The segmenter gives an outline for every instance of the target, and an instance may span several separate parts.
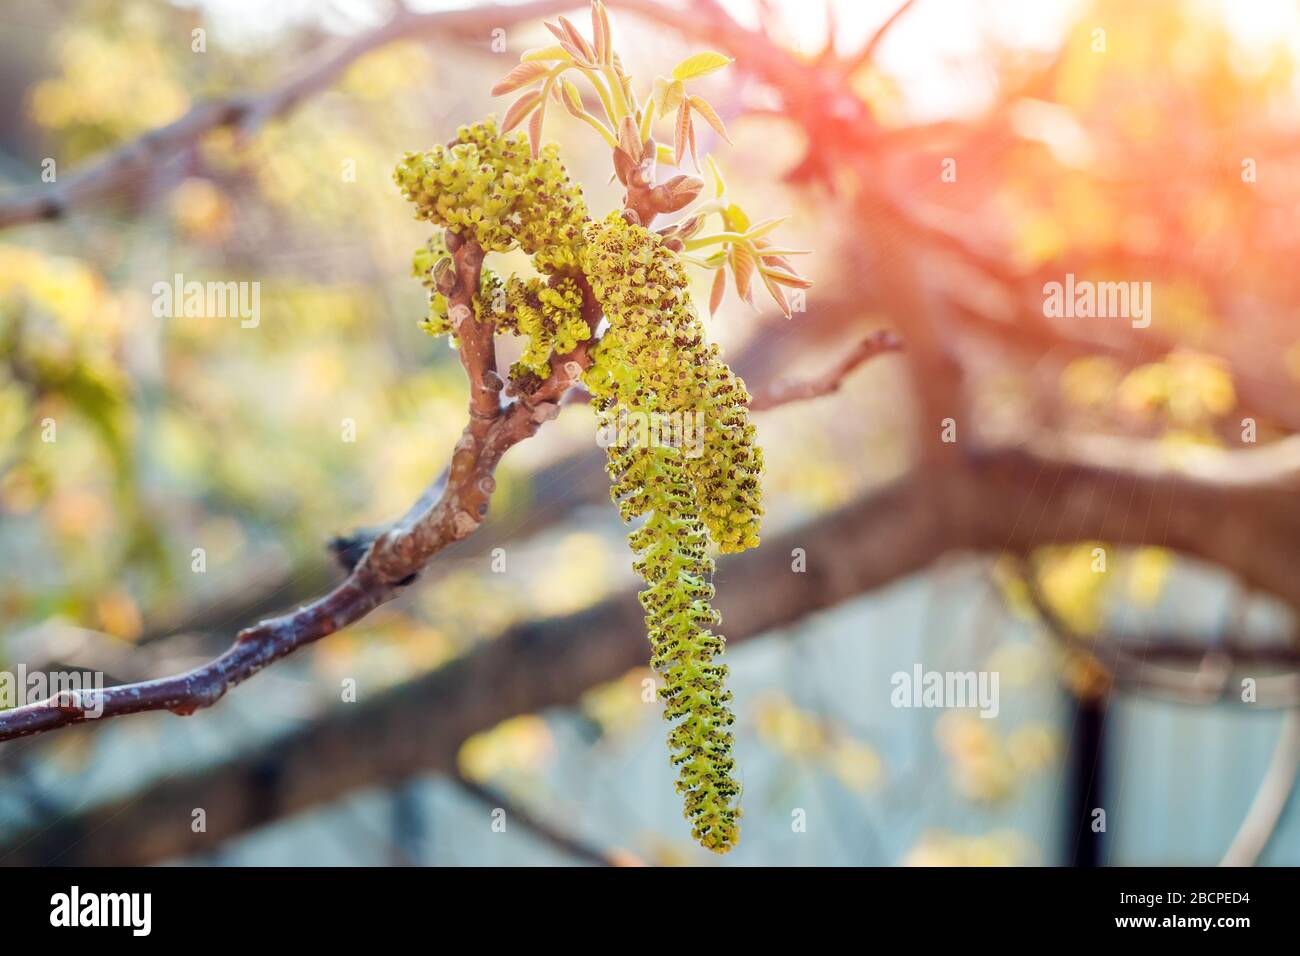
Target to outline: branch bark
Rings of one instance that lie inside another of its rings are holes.
[[[252,753],[183,778],[166,780],[121,800],[86,809],[0,845],[0,864],[15,865],[34,862],[141,864],[207,851],[240,833],[321,804],[370,783],[390,783],[422,771],[455,772],[458,748],[465,739],[511,716],[574,703],[588,689],[646,664],[647,647],[639,602],[631,590],[574,615],[519,625],[439,670],[357,704],[340,705],[322,719]],[[938,551],[940,531],[925,482],[906,480],[720,564],[719,602],[733,646],[926,565]],[[790,550],[802,546],[808,555],[806,574],[791,572]],[[194,834],[189,823],[195,806],[207,809],[207,831]]]
[[[489,808],[504,810],[508,819],[513,823],[527,830],[543,842],[583,863],[602,867],[643,865],[640,860],[632,855],[622,851],[608,852],[588,843],[551,822],[541,818],[525,807],[512,801],[504,794],[490,787],[462,776],[457,776],[454,781],[467,794]]]
[[[204,135],[220,128],[233,128],[246,136],[274,117],[285,115],[305,99],[328,87],[345,69],[365,55],[398,40],[441,35],[486,37],[491,29],[550,15],[575,6],[576,0],[535,0],[520,4],[495,4],[469,9],[414,13],[403,7],[385,25],[322,52],[314,62],[279,85],[260,93],[198,103],[179,119],[108,151],[88,168],[76,170],[60,182],[0,199],[0,231],[17,225],[61,219],[70,211],[91,205],[129,185],[151,181],[168,160],[196,147]]]
[[[755,392],[749,406],[751,412],[760,412],[791,402],[807,400],[833,394],[841,388],[844,382],[853,371],[873,358],[885,353],[899,351],[903,348],[902,341],[892,332],[880,331],[861,340],[836,361],[834,365],[822,375],[814,379],[798,380],[780,380]]]
[[[1300,546],[1300,499],[1293,484],[1292,462],[1231,457],[1243,479],[1228,484],[1209,479],[1206,466],[1178,469],[1132,464],[1107,467],[1077,455],[1024,447],[988,451],[959,468],[923,467],[837,511],[771,539],[758,549],[719,563],[719,602],[731,646],[916,572],[951,551],[1027,554],[1041,545],[1082,540],[1161,544],[1234,570],[1244,579],[1300,609],[1300,582],[1290,572]],[[522,624],[439,670],[359,704],[342,705],[320,720],[256,751],[182,779],[170,779],[123,799],[91,808],[9,841],[0,850],[2,863],[143,864],[207,851],[236,835],[337,798],[353,789],[400,779],[422,771],[454,772],[461,742],[511,716],[574,703],[587,690],[645,664],[646,650],[639,603],[629,591],[571,616]],[[189,814],[196,805],[208,809],[208,832],[192,833]],[[807,573],[793,573],[789,557],[793,548],[805,549]]]
[[[293,612],[261,622],[239,632],[233,645],[221,656],[184,674],[98,690],[65,691],[47,700],[0,712],[0,742],[88,721],[163,709],[183,716],[215,704],[225,693],[273,662],[364,617],[412,581],[432,557],[448,545],[473,533],[486,515],[496,484],[493,475],[503,454],[556,415],[562,395],[578,380],[588,361],[586,341],[568,355],[552,357],[550,377],[503,408],[500,404],[501,379],[495,374],[494,329],[473,319],[472,296],[478,288],[483,253],[476,243],[455,240],[458,283],[449,299],[453,316],[461,314],[458,330],[462,362],[469,378],[469,420],[454,451],[436,502],[377,536],[344,580],[322,597]],[[585,316],[594,329],[598,316],[593,297],[587,296]]]

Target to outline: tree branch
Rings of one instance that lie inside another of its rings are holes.
[[[0,865],[32,862],[141,864],[205,852],[242,832],[329,801],[363,785],[395,782],[425,770],[456,773],[460,743],[512,716],[574,703],[592,687],[647,664],[647,648],[640,604],[631,590],[573,615],[517,625],[436,671],[357,703],[340,704],[321,719],[249,753],[182,778],[167,779],[120,800],[89,807],[0,844]],[[730,647],[926,566],[946,545],[928,481],[907,479],[862,498],[854,504],[764,543],[764,547],[724,559],[719,568],[719,606],[727,621]],[[190,825],[192,809],[207,809],[207,832],[194,833]],[[804,547],[808,558],[806,573],[792,572],[790,553]]]
[[[1186,704],[1240,703],[1230,679],[1247,665],[1284,668],[1283,674],[1255,674],[1258,696],[1251,707],[1300,707],[1300,647],[1257,644],[1234,636],[1207,642],[1194,642],[1163,634],[1153,634],[1131,641],[1111,635],[1078,634],[1056,611],[1041,589],[1036,569],[1028,559],[1020,562],[1019,574],[1033,608],[1050,636],[1068,653],[1086,656],[1109,673],[1108,685],[1133,693],[1146,694]]]
[[[903,346],[902,341],[891,331],[880,331],[861,340],[819,378],[806,380],[780,380],[755,392],[749,407],[751,412],[760,412],[789,403],[821,397],[837,392],[849,374],[872,358],[888,352],[900,351]]]
[[[478,286],[483,253],[476,243],[453,240],[458,282],[449,299],[452,315],[461,314],[458,328],[461,356],[470,381],[470,419],[457,444],[436,501],[377,536],[344,580],[324,596],[296,611],[249,626],[238,634],[232,647],[218,658],[184,674],[99,690],[67,691],[40,702],[0,712],[0,742],[87,721],[161,709],[185,716],[216,703],[226,692],[275,661],[358,620],[393,597],[401,587],[411,582],[437,552],[476,531],[485,516],[496,484],[493,474],[503,454],[556,415],[563,393],[576,382],[588,364],[587,341],[567,355],[552,357],[552,374],[531,392],[517,396],[505,409],[499,405],[500,379],[496,374],[492,326],[474,320],[471,299]],[[587,295],[583,312],[593,330],[599,316],[592,297]]]
[[[436,35],[485,36],[491,29],[560,12],[574,6],[577,0],[537,0],[520,4],[494,4],[477,8],[417,13],[401,8],[385,25],[322,52],[312,64],[279,85],[263,92],[198,103],[176,121],[108,150],[88,168],[76,170],[60,182],[0,199],[0,230],[23,224],[60,219],[72,210],[98,202],[127,185],[152,180],[168,160],[195,147],[205,134],[220,128],[233,128],[245,136],[272,118],[286,114],[306,98],[328,87],[347,67],[365,55],[395,41]]]
[[[845,72],[851,75],[868,64],[874,57],[876,52],[890,30],[895,24],[914,4],[917,0],[906,0],[882,23],[848,64]]]
[[[631,865],[641,865],[641,861],[627,853],[609,853],[591,845],[535,815],[526,808],[512,801],[499,791],[460,775],[455,775],[455,783],[467,794],[489,808],[505,810],[508,820],[524,828],[555,849],[585,863],[607,867]]]
[[[1233,470],[1249,473],[1255,480],[1221,484],[1207,478],[1205,468],[1103,466],[1082,455],[1026,447],[995,449],[971,457],[965,468],[922,467],[830,514],[767,541],[756,551],[726,558],[719,564],[720,600],[730,647],[921,570],[946,553],[963,550],[1026,555],[1042,545],[1087,540],[1158,544],[1220,565],[1300,610],[1300,579],[1291,573],[1300,543],[1300,502],[1284,464],[1224,453]],[[354,789],[429,771],[453,772],[462,741],[513,716],[571,704],[591,688],[645,664],[646,648],[636,595],[629,591],[569,617],[523,623],[436,671],[359,704],[342,705],[320,720],[242,757],[172,780],[17,837],[0,848],[0,863],[149,863],[199,853],[247,830],[334,799]],[[208,832],[195,835],[188,824],[195,806],[208,808]],[[794,573],[789,556],[795,547],[805,550],[807,573]]]

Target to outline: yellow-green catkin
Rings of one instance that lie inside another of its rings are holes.
[[[416,206],[417,216],[457,232],[462,238],[475,240],[488,252],[504,252],[519,247],[534,258],[534,264],[544,275],[576,271],[587,211],[580,187],[572,183],[553,143],[542,148],[537,159],[532,158],[528,140],[520,133],[501,135],[494,119],[461,128],[453,144],[405,154],[393,175],[406,198]]]
[[[548,283],[536,278],[525,280],[513,275],[504,285],[498,287],[487,300],[491,308],[491,317],[497,328],[527,338],[526,347],[511,372],[512,378],[517,379],[528,373],[545,380],[550,374],[549,360],[552,354],[564,355],[572,351],[579,342],[590,338],[591,330],[582,313],[583,295],[576,280],[565,277],[555,277]]]
[[[675,446],[630,433],[607,449],[612,492],[624,520],[647,519],[628,539],[638,558],[634,566],[647,585],[641,596],[653,652],[652,665],[662,677],[666,719],[676,723],[668,739],[679,774],[678,784],[696,839],[707,848],[726,853],[738,840],[739,787],[733,778],[731,693],[723,688],[727,667],[716,662],[725,641],[709,629],[720,622],[711,604],[713,563],[706,553],[710,537],[726,552],[757,544],[760,458],[747,417],[748,394],[704,338],[679,258],[655,235],[616,214],[588,226],[581,264],[610,325],[586,379],[598,411],[606,417],[703,414],[703,449]]]
[[[533,257],[534,268],[551,279],[509,277],[506,281],[484,267],[478,295],[474,299],[475,318],[493,323],[496,329],[528,338],[525,351],[512,370],[513,379],[528,375],[543,379],[550,375],[549,356],[568,353],[592,332],[582,313],[579,262],[587,214],[580,188],[571,182],[553,143],[543,148],[535,160],[523,134],[500,135],[494,119],[460,129],[455,143],[404,156],[393,176],[419,216],[480,244],[486,252],[504,252],[518,247]],[[438,273],[454,268],[443,237],[439,233],[414,253],[413,272],[430,289],[429,314],[422,327],[434,336],[453,333],[446,296],[438,288]]]
[[[656,235],[616,214],[591,223],[579,188],[570,182],[553,145],[544,146],[535,160],[523,135],[500,135],[493,120],[461,129],[452,145],[406,155],[395,171],[396,181],[422,217],[493,253],[522,248],[543,278],[500,277],[484,268],[474,305],[475,319],[528,340],[511,373],[514,379],[549,376],[551,356],[569,353],[592,332],[583,314],[584,278],[609,324],[584,378],[600,415],[675,419],[677,439],[691,432],[695,441],[665,441],[663,431],[631,432],[607,449],[611,492],[624,521],[645,520],[628,538],[646,587],[641,594],[655,670],[661,675],[672,760],[679,769],[678,788],[696,840],[713,851],[727,852],[739,839],[740,789],[733,776],[731,693],[724,688],[728,668],[717,662],[725,640],[711,629],[721,621],[713,606],[711,543],[723,552],[740,551],[758,544],[762,460],[747,413],[749,394],[706,338],[689,296],[681,259]],[[454,284],[453,260],[440,234],[415,253],[412,270],[431,291],[426,329],[433,335],[453,334],[445,292]]]

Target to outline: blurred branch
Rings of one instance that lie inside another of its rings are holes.
[[[483,37],[492,29],[545,16],[576,6],[577,0],[536,0],[519,4],[493,4],[476,8],[414,13],[402,6],[385,25],[322,52],[315,61],[277,86],[263,92],[198,103],[177,120],[109,150],[90,167],[74,171],[62,181],[18,195],[0,198],[0,230],[27,223],[60,219],[73,210],[100,201],[127,185],[151,179],[170,159],[195,148],[204,135],[220,128],[233,128],[241,135],[249,135],[270,119],[287,114],[302,101],[328,87],[350,65],[367,54],[395,41],[440,35]]]
[[[388,784],[423,771],[457,773],[457,754],[462,741],[516,715],[574,703],[589,689],[646,664],[647,647],[636,593],[629,590],[569,616],[521,623],[437,670],[355,704],[340,704],[324,717],[250,753],[157,784],[108,804],[80,808],[69,816],[45,821],[28,833],[9,836],[0,846],[0,864],[13,865],[31,861],[145,863],[205,852],[240,833],[371,784]],[[730,647],[926,566],[946,540],[932,503],[934,488],[924,480],[904,480],[765,543],[765,547],[725,559],[719,569],[729,583],[718,600],[727,622]],[[207,832],[193,833],[189,815],[196,805],[208,809]],[[792,573],[790,551],[800,546],[808,556],[806,573]]]
[[[1025,555],[1041,545],[1099,540],[1119,546],[1153,544],[1196,557],[1235,573],[1247,586],[1257,586],[1300,610],[1300,579],[1292,572],[1300,542],[1300,437],[1257,449],[1227,452],[1205,449],[1173,461],[1159,442],[1110,440],[1061,442],[1039,439],[1020,446],[968,451],[968,481],[954,481],[955,501],[938,503],[953,510],[953,521],[976,520],[975,538],[987,549]]]
[[[923,569],[945,553],[967,551],[1026,556],[1043,545],[1096,539],[1128,544],[1153,543],[1221,565],[1300,610],[1300,581],[1293,572],[1300,543],[1300,496],[1280,464],[1261,465],[1253,456],[1222,452],[1228,469],[1253,479],[1225,484],[1208,479],[1217,469],[1099,464],[1082,454],[1024,446],[967,454],[963,468],[923,466],[831,513],[770,540],[760,549],[722,560],[719,571],[728,583],[718,602],[728,624],[728,645],[735,645]],[[354,789],[429,771],[454,773],[460,743],[512,716],[575,703],[588,690],[645,664],[640,605],[630,591],[567,617],[521,623],[440,669],[358,704],[350,704],[251,753],[43,825],[0,846],[0,863],[146,863],[204,852],[241,832],[337,798]],[[207,833],[192,833],[188,813],[197,805],[209,808]],[[806,573],[793,572],[789,555],[799,547],[807,557]]]
[[[1016,349],[1031,341],[1083,354],[1104,353],[1132,362],[1153,361],[1177,347],[1179,342],[1152,329],[1102,340],[1066,330],[1044,318],[1042,306],[1043,279],[1090,264],[1080,261],[1047,263],[1035,269],[1020,267],[999,239],[969,235],[970,230],[954,226],[952,210],[930,208],[903,193],[886,170],[892,155],[907,154],[912,135],[933,136],[934,124],[914,128],[883,128],[875,122],[866,103],[854,93],[844,73],[821,61],[794,57],[765,33],[745,27],[716,5],[693,10],[655,0],[610,0],[617,5],[674,30],[708,42],[736,57],[737,65],[768,84],[781,97],[778,112],[802,129],[810,146],[791,177],[819,179],[834,191],[847,169],[854,172],[853,216],[869,225],[877,244],[892,243],[891,257],[917,260],[927,278],[936,271],[925,267],[925,257],[936,254],[953,258],[1002,289],[1011,304],[994,320],[968,307],[969,293],[960,291],[942,296],[934,304]],[[1212,351],[1229,362],[1243,415],[1265,418],[1293,430],[1300,429],[1300,413],[1292,400],[1293,384],[1279,358],[1286,350],[1229,330],[1212,342]],[[960,367],[939,349],[933,319],[891,295],[891,313],[907,342],[919,398],[931,408],[923,415],[922,428],[932,428],[934,411],[954,417],[959,392],[949,384]],[[1012,105],[1021,99],[1048,97],[1064,56],[1058,52],[1020,82],[1003,91],[982,118],[943,127],[948,133],[1007,140],[1003,151],[1022,140],[1006,122]],[[969,143],[949,155],[978,153],[992,146]],[[1231,279],[1225,274],[1197,280],[1214,289]],[[1101,259],[1121,253],[1129,261],[1140,254],[1131,249],[1104,250]],[[912,5],[907,2],[890,18],[893,22]],[[1143,268],[1152,272],[1160,264],[1146,260]],[[1179,264],[1203,274],[1193,261]]]
[[[764,411],[784,404],[826,396],[837,392],[851,372],[874,357],[889,352],[900,351],[903,347],[902,341],[892,332],[880,331],[863,339],[843,356],[825,373],[816,379],[802,380],[779,380],[755,392],[750,404],[750,411]]]
[[[874,57],[876,52],[890,30],[895,24],[914,4],[917,0],[906,0],[887,18],[849,62],[846,71],[850,76],[868,64]]]
[[[454,781],[464,792],[489,808],[504,810],[509,821],[521,826],[552,847],[578,860],[595,865],[609,867],[640,863],[628,854],[621,858],[588,844],[533,814],[498,791],[459,775],[454,775]]]
[[[1254,866],[1272,838],[1295,789],[1300,765],[1300,711],[1293,709],[1285,714],[1273,757],[1254,800],[1239,830],[1221,862],[1221,866]]]
[[[1230,691],[1232,677],[1248,665],[1282,668],[1284,672],[1255,676],[1258,696],[1249,706],[1271,708],[1300,706],[1300,645],[1263,645],[1235,637],[1200,643],[1162,634],[1147,635],[1137,639],[1123,639],[1116,636],[1079,634],[1057,613],[1042,590],[1037,572],[1031,560],[1021,561],[1019,574],[1034,610],[1052,638],[1067,652],[1088,657],[1109,674],[1111,686],[1134,693],[1147,694],[1187,704],[1241,703]]]

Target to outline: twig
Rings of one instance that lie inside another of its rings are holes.
[[[846,72],[851,75],[866,65],[873,59],[875,54],[885,37],[898,20],[913,6],[916,0],[905,0],[892,15],[886,19],[847,65]]]
[[[779,380],[754,392],[749,405],[750,412],[762,412],[784,405],[826,396],[837,392],[851,373],[874,357],[889,352],[902,351],[903,342],[894,332],[882,330],[865,337],[820,377],[806,380]],[[563,405],[584,403],[590,399],[590,395],[582,386],[571,390],[564,400]]]
[[[505,408],[499,406],[502,383],[496,370],[492,327],[464,317],[458,327],[461,359],[472,383],[469,421],[448,466],[397,523],[331,541],[335,555],[350,574],[332,591],[300,609],[242,630],[227,653],[186,674],[64,695],[0,713],[0,741],[35,734],[100,716],[111,717],[158,709],[184,715],[217,703],[226,692],[273,662],[364,617],[413,581],[437,551],[477,531],[496,485],[493,475],[501,456],[556,415],[588,364],[591,341],[581,343],[571,354],[552,359],[552,374],[532,393],[518,396]],[[832,392],[849,373],[875,355],[901,347],[893,333],[880,332],[864,339],[826,375],[813,382],[786,382],[755,399],[755,412]],[[462,305],[472,316],[472,302],[460,290],[477,288],[483,253],[474,243],[462,243],[454,253],[460,282],[448,300],[448,316]],[[584,316],[593,330],[599,321],[599,306],[584,283]]]
[[[99,690],[67,691],[44,701],[0,712],[0,742],[89,720],[164,709],[185,716],[216,703],[229,690],[273,662],[356,621],[396,595],[442,548],[475,532],[485,516],[496,484],[493,474],[505,451],[534,433],[558,412],[560,399],[588,365],[588,341],[567,355],[552,357],[550,377],[503,408],[499,401],[501,382],[495,371],[492,327],[469,318],[459,324],[460,355],[470,380],[470,419],[457,443],[438,499],[379,535],[341,583],[321,598],[293,612],[261,622],[240,632],[231,648],[216,659],[184,674]],[[449,299],[453,313],[468,306],[473,290],[478,290],[483,251],[475,243],[454,240],[458,283]],[[594,329],[600,314],[588,289],[583,314]]]
[[[761,548],[726,558],[722,568],[729,583],[718,599],[728,626],[728,648],[753,641],[834,605],[924,570],[945,553],[1028,554],[1049,545],[1101,539],[1131,545],[1151,538],[1149,513],[1170,514],[1169,537],[1160,542],[1171,550],[1223,566],[1251,585],[1300,609],[1300,585],[1293,574],[1298,500],[1293,492],[1278,492],[1281,514],[1264,505],[1268,498],[1241,488],[1208,486],[1170,469],[1158,476],[1122,467],[1092,468],[1019,448],[990,449],[961,472],[918,464],[885,487],[868,490],[853,502],[766,540]],[[238,834],[337,798],[362,786],[384,786],[417,772],[454,773],[463,740],[510,717],[570,705],[592,688],[646,663],[641,609],[631,590],[564,617],[520,622],[438,669],[380,693],[363,705],[338,708],[276,740],[102,803],[92,804],[22,833],[0,834],[0,861],[5,865],[141,865],[203,853]],[[187,824],[190,808],[209,806],[207,831],[195,834]],[[798,546],[810,557],[806,574],[790,574],[789,555]],[[1124,510],[1089,506],[1111,494],[1130,503]]]
[[[1235,700],[1227,692],[1231,676],[1245,664],[1270,665],[1285,669],[1283,673],[1256,677],[1259,704],[1251,706],[1300,707],[1300,648],[1293,646],[1259,646],[1236,638],[1200,646],[1177,638],[1154,634],[1130,647],[1116,638],[1092,637],[1076,632],[1054,609],[1040,587],[1033,564],[1024,558],[1018,562],[1018,571],[1032,606],[1051,637],[1066,651],[1088,656],[1107,669],[1115,687],[1131,692],[1149,694],[1189,704],[1205,704]],[[1112,655],[1108,665],[1099,660],[1108,649]]]
[[[417,14],[401,8],[387,23],[321,54],[314,63],[275,87],[258,94],[247,94],[198,103],[179,119],[108,151],[89,168],[75,171],[56,184],[0,199],[0,229],[64,217],[69,211],[102,200],[127,184],[153,179],[168,160],[193,148],[207,132],[232,127],[245,136],[272,118],[288,113],[302,100],[329,86],[346,68],[366,54],[398,40],[436,34],[475,35],[497,27],[549,15],[574,5],[572,0],[535,0],[521,4],[498,4],[472,9],[448,10]]]
[[[542,819],[496,790],[457,774],[452,777],[455,783],[467,794],[490,808],[505,810],[507,821],[521,826],[555,848],[579,860],[599,866],[611,867],[616,866],[641,865],[641,861],[627,853],[608,853],[562,830],[553,824]]]
[[[901,351],[903,343],[893,332],[882,330],[863,339],[820,377],[807,380],[780,380],[755,393],[749,406],[751,411],[762,411],[793,402],[822,397],[837,392],[850,373],[874,357],[889,352]]]

